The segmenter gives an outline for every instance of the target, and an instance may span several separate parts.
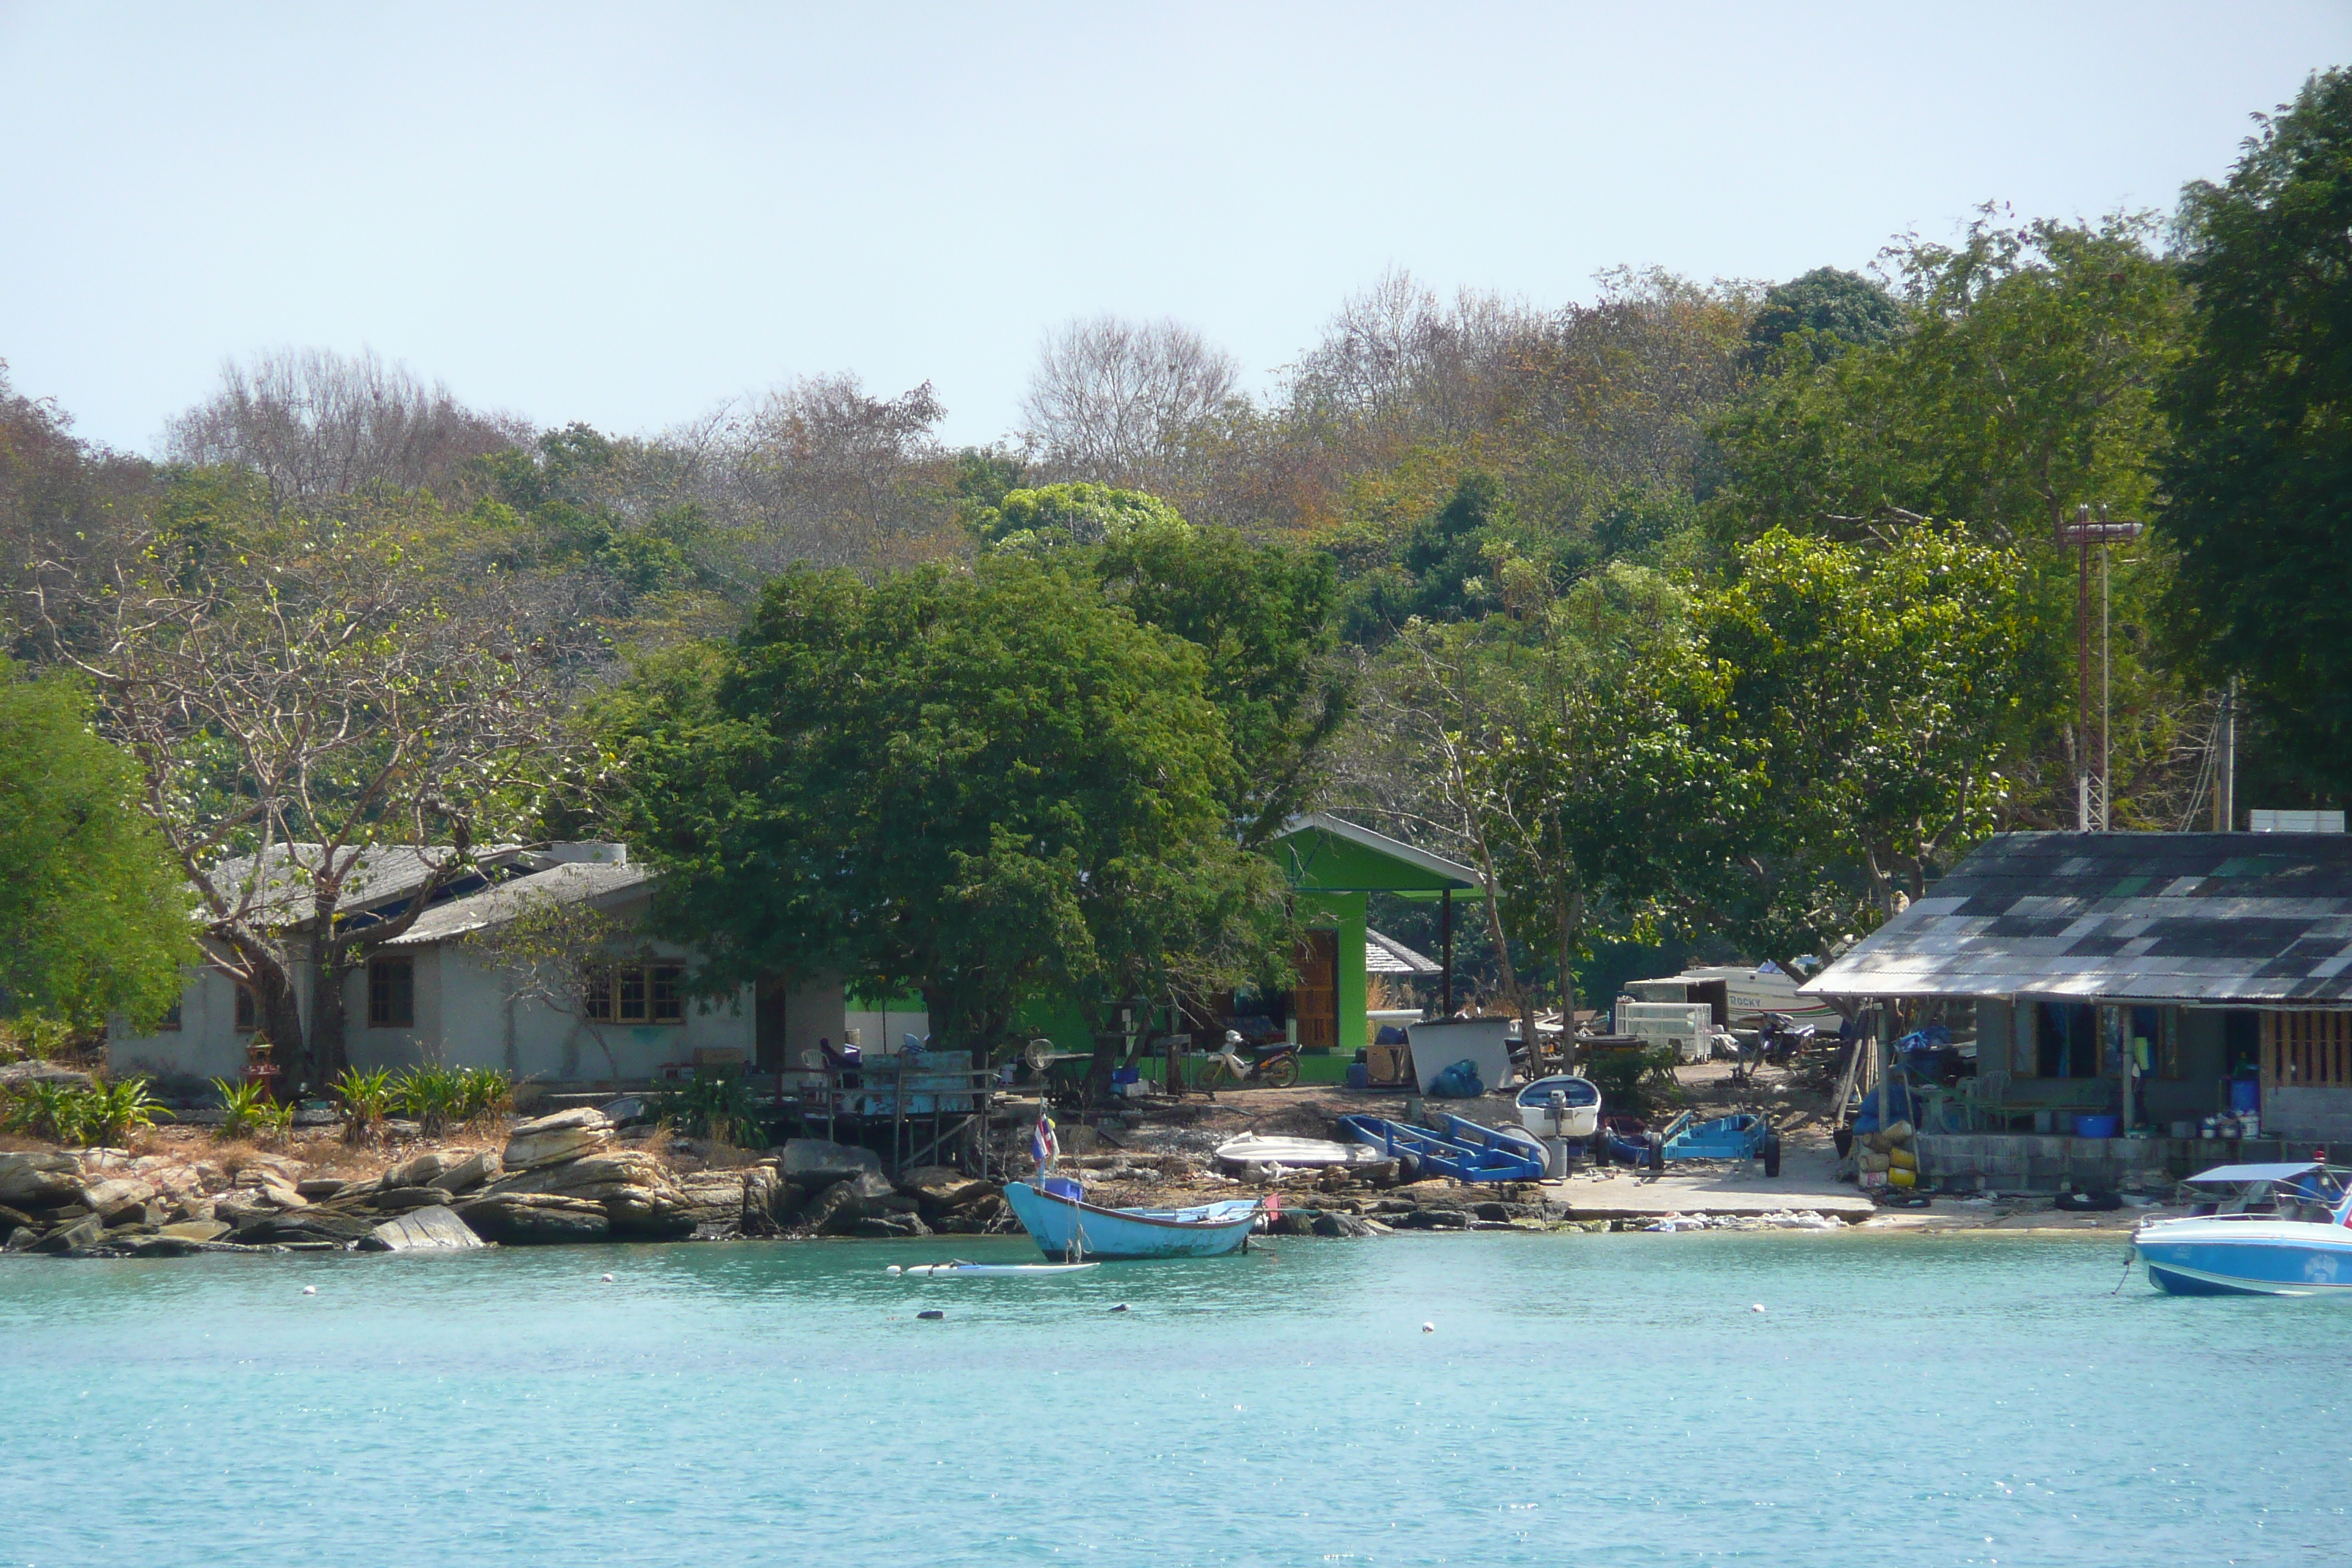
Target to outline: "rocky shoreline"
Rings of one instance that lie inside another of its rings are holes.
[[[1017,1232],[998,1184],[935,1166],[887,1180],[870,1151],[805,1139],[721,1168],[653,1147],[658,1130],[640,1129],[634,1142],[602,1110],[574,1110],[517,1123],[498,1148],[440,1147],[407,1155],[371,1177],[325,1175],[294,1154],[245,1151],[215,1160],[205,1147],[136,1154],[118,1149],[0,1152],[0,1251],[77,1258],[163,1257],[217,1252],[402,1250],[433,1247],[808,1236],[882,1237]]]
[[[1021,1234],[999,1184],[945,1167],[917,1168],[890,1180],[870,1150],[802,1138],[765,1152],[715,1148],[588,1108],[515,1122],[499,1136],[400,1147],[369,1159],[323,1132],[292,1153],[220,1145],[184,1133],[147,1141],[143,1152],[101,1149],[0,1152],[0,1252],[82,1258],[174,1257],[208,1253],[379,1251],[632,1241],[922,1237]],[[1710,1213],[1696,1194],[1685,1210],[1594,1217],[1570,1183],[1468,1185],[1446,1180],[1406,1182],[1391,1164],[1285,1171],[1243,1166],[1234,1174],[1171,1132],[1160,1148],[1133,1147],[1065,1159],[1104,1205],[1175,1205],[1255,1193],[1278,1196],[1265,1229],[1286,1237],[1358,1237],[1401,1232],[1527,1231],[1844,1230],[1856,1219],[1799,1206]],[[1969,1229],[2045,1223],[2055,1217],[1979,1202],[1942,1214],[1861,1218],[1864,1226]],[[2136,1215],[2064,1216],[2077,1224],[2129,1223]]]

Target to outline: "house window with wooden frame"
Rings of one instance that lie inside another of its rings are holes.
[[[676,963],[636,963],[603,966],[592,972],[584,988],[584,1015],[590,1021],[625,1024],[678,1025],[684,1024],[683,965]]]
[[[370,1027],[405,1029],[414,1027],[414,963],[409,956],[373,958],[369,964],[369,995],[368,1020]]]
[[[2261,1015],[2263,1075],[2264,1089],[2352,1088],[2352,1011],[2302,1011],[2298,1012],[2265,1012]]]

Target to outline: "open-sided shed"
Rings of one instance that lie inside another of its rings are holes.
[[[1456,902],[1484,898],[1483,885],[1474,869],[1328,814],[1318,813],[1294,819],[1269,848],[1292,889],[1307,935],[1293,1005],[1301,1046],[1323,1046],[1348,1055],[1370,1043],[1367,994],[1368,896],[1377,891],[1441,905],[1439,965],[1442,1000],[1451,1011],[1453,922]]]

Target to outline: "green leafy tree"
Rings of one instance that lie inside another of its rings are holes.
[[[1139,624],[1086,576],[1013,553],[985,562],[975,574],[920,569],[868,585],[844,573],[790,572],[774,582],[733,651],[697,668],[675,661],[646,675],[666,691],[608,710],[627,789],[623,809],[655,855],[676,869],[662,897],[669,928],[709,954],[703,983],[723,989],[763,974],[847,973],[920,989],[940,1037],[986,1051],[997,1044],[1024,1004],[1043,998],[1073,999],[1102,1021],[1126,1000],[1215,990],[1279,962],[1287,928],[1268,863],[1234,843],[1225,805],[1234,763],[1223,721],[1203,690],[1204,656],[1189,642]]]
[[[2185,298],[2178,272],[2149,248],[2152,219],[2128,215],[2089,226],[2041,221],[2010,228],[1979,219],[1956,247],[1912,242],[1896,250],[1912,330],[1816,363],[1801,339],[1780,352],[1784,374],[1765,378],[1717,426],[1727,480],[1709,506],[1725,538],[1753,538],[1773,527],[1856,538],[1897,512],[1968,521],[1989,538],[2054,554],[2053,529],[2082,502],[2109,502],[2120,516],[2142,516],[2152,492],[2151,460],[2166,440],[2156,392],[2179,351]]]
[[[1752,372],[1765,369],[1789,337],[1804,333],[1798,363],[1816,365],[1850,347],[1879,344],[1897,335],[1904,324],[1902,307],[1884,287],[1856,274],[1824,266],[1770,288],[1748,328],[1745,366]]]
[[[2030,694],[2047,680],[2035,663],[2045,648],[2014,552],[1978,543],[1965,529],[1905,529],[1885,545],[1851,545],[1776,531],[1741,549],[1734,580],[1702,596],[1696,611],[1709,652],[1730,679],[1721,716],[1731,738],[1760,747],[1763,786],[1750,800],[1708,892],[1714,920],[1767,954],[1784,959],[1875,925],[2001,820],[2032,711]]]
[[[2192,640],[2216,666],[2243,672],[2283,782],[2319,797],[2343,800],[2352,768],[2352,638],[2344,622],[2352,596],[2352,74],[2339,68],[2312,78],[2287,111],[2266,122],[2224,184],[2189,186],[2181,210],[2182,271],[2194,290],[2193,346],[2168,389],[2179,437],[2162,470],[2168,498],[2158,524],[2180,552],[2174,605]]]
[[[150,1026],[179,997],[183,966],[199,962],[190,896],[156,826],[138,809],[142,780],[135,762],[93,732],[91,698],[80,681],[58,672],[34,679],[11,662],[0,661],[0,929],[9,935],[0,952],[0,1009],[12,1018],[37,1014],[92,1028],[115,1013]]]
[[[1327,748],[1349,709],[1350,676],[1337,656],[1338,582],[1328,555],[1285,544],[1254,544],[1232,529],[1194,527],[1177,524],[1128,529],[1112,535],[1091,559],[1107,597],[1144,625],[1182,638],[1199,650],[1203,662],[1203,692],[1223,719],[1234,763],[1220,793],[1244,847],[1258,847],[1309,803],[1323,779]]]

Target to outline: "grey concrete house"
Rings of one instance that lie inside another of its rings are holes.
[[[767,981],[715,1004],[688,998],[682,984],[695,956],[690,950],[653,937],[646,926],[655,875],[615,843],[573,843],[535,848],[500,845],[478,855],[474,869],[439,892],[406,931],[377,947],[346,983],[347,1052],[360,1068],[427,1064],[499,1068],[540,1085],[643,1084],[697,1063],[740,1061],[773,1072],[808,1066],[821,1038],[839,1043],[862,1024],[877,1045],[927,1027],[921,1014],[901,1007],[886,1016],[850,1007],[838,978],[806,985]],[[134,1036],[118,1026],[108,1041],[110,1068],[181,1082],[236,1076],[245,1069],[257,1023],[252,996],[219,968],[192,970],[179,1005],[156,1032]],[[483,940],[541,900],[601,909],[616,930],[576,986],[532,987]],[[429,879],[429,858],[447,851],[391,847],[366,853],[348,906],[363,918],[401,912]],[[308,1020],[309,965],[299,961],[305,937],[289,897],[278,891],[288,910],[287,942],[297,953],[297,990]]]
[[[1940,1004],[1974,1019],[1979,1074],[1969,1092],[1942,1107],[1921,1164],[2013,1185],[2023,1169],[2089,1181],[2130,1165],[2182,1168],[2239,1152],[2176,1136],[2231,1106],[2232,1083],[2252,1079],[2263,1151],[2305,1153],[2315,1142],[2352,1145],[2352,838],[2340,834],[2011,834],[1989,841],[1916,901],[1808,983],[1803,992],[1860,1002]],[[2110,1116],[2147,1138],[2071,1138],[2065,1131],[2078,1115]]]

